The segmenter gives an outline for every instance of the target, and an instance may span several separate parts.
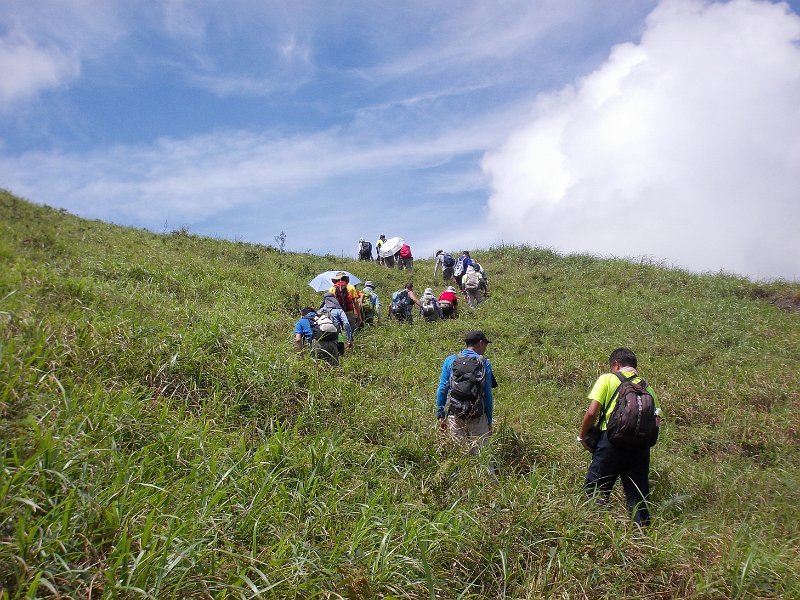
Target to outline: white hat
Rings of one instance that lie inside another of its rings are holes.
[[[456,291],[456,289],[452,286],[448,286],[446,291],[455,293]]]
[[[433,293],[433,292],[432,288],[425,288],[424,293],[424,295],[432,295]]]
[[[375,289],[374,288],[375,286],[373,282],[368,280],[364,284],[364,288],[368,288],[367,287]]]

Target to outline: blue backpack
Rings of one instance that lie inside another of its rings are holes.
[[[404,315],[410,312],[410,305],[411,303],[409,298],[407,289],[403,289],[393,293],[390,309],[391,313],[395,315]]]
[[[443,266],[446,268],[451,268],[455,266],[455,260],[449,253],[445,253],[443,257]]]

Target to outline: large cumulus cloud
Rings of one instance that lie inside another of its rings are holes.
[[[483,167],[492,181],[489,218],[502,237],[572,251],[621,256],[647,256],[698,271],[731,271],[759,278],[800,278],[800,18],[784,4],[739,0],[723,4],[684,0],[666,0],[650,15],[640,41],[616,46],[602,66],[570,87],[539,97],[525,123],[500,147],[484,156]]]

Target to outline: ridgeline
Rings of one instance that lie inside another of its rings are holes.
[[[307,283],[318,272],[342,268],[375,282],[384,308],[407,274],[336,257],[286,253],[272,247],[196,237],[183,230],[159,234],[84,219],[0,193],[0,598],[675,598],[800,598],[800,284],[780,282],[765,284],[725,275],[698,275],[646,262],[601,259],[527,247],[498,247],[474,252],[489,274],[492,296],[474,312],[464,309],[458,321],[404,325],[386,322],[361,332],[338,370],[295,355],[290,338],[298,308],[320,302]],[[659,393],[667,418],[652,457],[653,525],[643,534],[630,524],[619,489],[605,510],[585,500],[581,487],[589,456],[574,442],[588,391],[614,347],[634,348],[643,373]],[[495,434],[480,458],[464,456],[436,433],[434,406],[441,359],[461,347],[465,330],[483,328],[493,341],[488,353],[497,375]],[[418,290],[434,285],[431,260],[416,260],[412,280]],[[498,478],[487,477],[486,461],[497,464]]]

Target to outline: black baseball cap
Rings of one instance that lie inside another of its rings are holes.
[[[467,332],[464,339],[467,345],[473,345],[484,341],[487,343],[491,343],[482,330],[472,330]]]

